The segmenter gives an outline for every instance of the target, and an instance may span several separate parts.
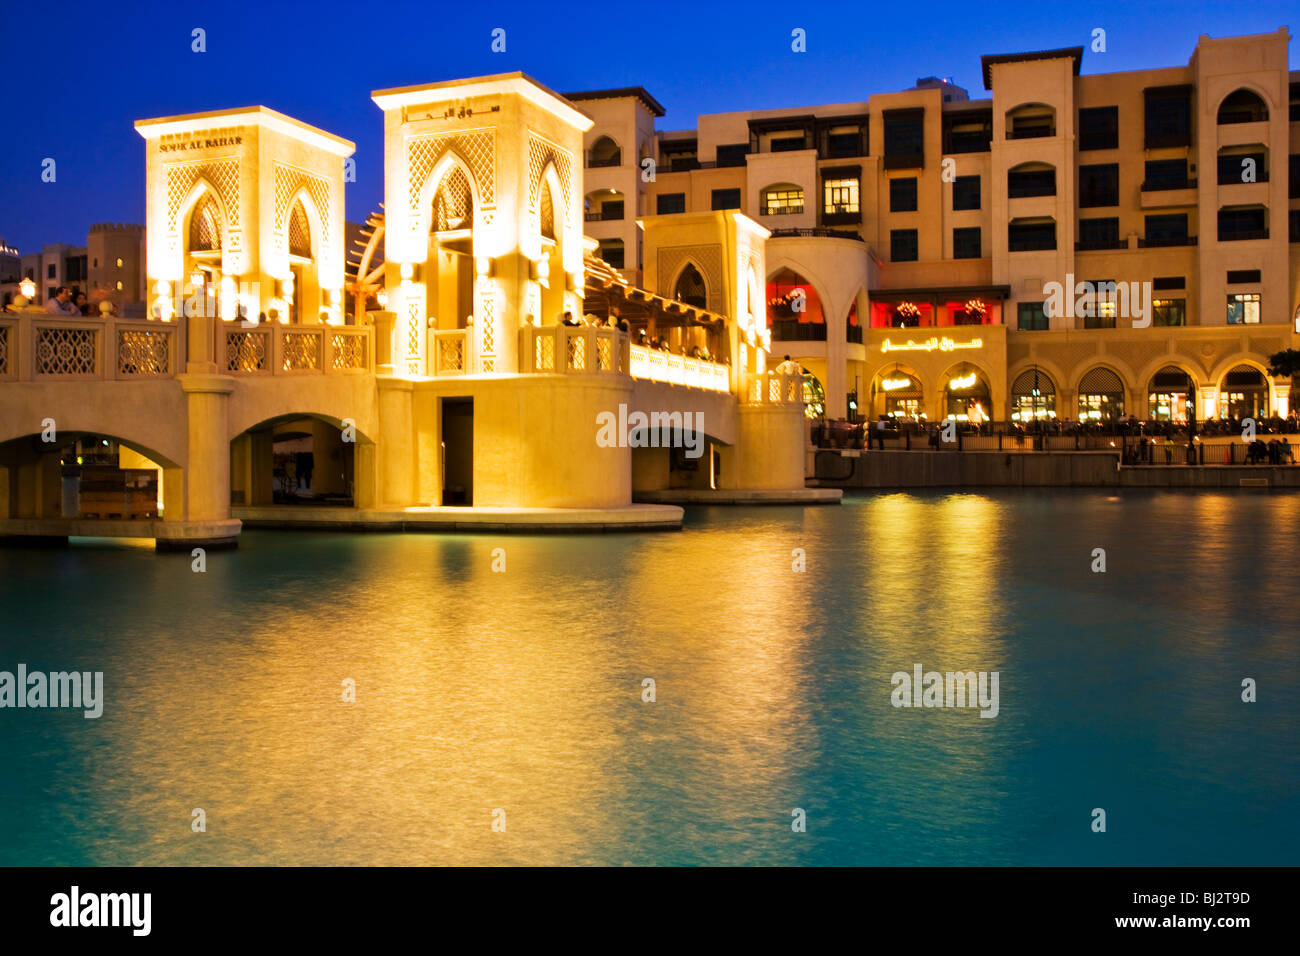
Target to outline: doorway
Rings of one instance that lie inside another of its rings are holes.
[[[443,461],[442,506],[471,506],[473,502],[473,398],[442,398],[441,403],[442,443]]]

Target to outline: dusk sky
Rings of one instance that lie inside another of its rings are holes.
[[[92,221],[144,222],[144,144],[131,125],[136,119],[263,104],[356,142],[357,182],[347,187],[347,218],[359,221],[382,200],[382,116],[368,94],[382,88],[520,70],[558,91],[643,85],[667,108],[660,129],[691,128],[700,113],[852,101],[913,86],[918,76],[947,76],[981,99],[980,55],[1089,44],[1094,27],[1106,29],[1106,53],[1084,52],[1084,74],[1185,65],[1201,33],[1218,36],[1273,32],[1295,19],[1296,3],[1266,0],[1245,4],[1191,2],[1062,4],[902,4],[749,2],[744,4],[669,3],[583,4],[290,3],[229,1],[214,5],[82,2],[11,9],[5,17],[10,110],[0,165],[0,237],[25,253],[59,240],[81,246]],[[789,37],[796,26],[807,30],[807,53],[793,54]],[[491,30],[507,29],[507,52],[490,52]],[[206,29],[206,53],[191,52],[191,30]],[[57,182],[41,182],[42,161],[56,159]]]

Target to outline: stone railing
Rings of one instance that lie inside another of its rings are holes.
[[[125,380],[174,376],[183,366],[183,324],[114,317],[93,318],[25,312],[0,315],[0,381]]]
[[[430,375],[437,377],[466,375],[474,368],[471,353],[473,339],[470,328],[465,329],[445,330],[429,329],[427,341],[428,367]]]
[[[730,369],[727,365],[666,352],[634,344],[630,351],[630,374],[635,378],[666,382],[670,384],[722,392],[730,392]]]
[[[365,373],[373,368],[373,330],[368,326],[290,325],[267,323],[246,327],[238,323],[221,322],[217,327],[216,361],[222,374],[334,374]]]
[[[627,335],[614,328],[556,325],[543,327],[529,326],[521,331],[520,367],[523,372],[548,374],[595,373],[629,374],[629,340]]]
[[[751,404],[764,404],[803,405],[803,375],[784,375],[772,370],[759,375],[752,375],[748,379],[746,390],[746,403]]]

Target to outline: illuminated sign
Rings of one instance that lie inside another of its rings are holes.
[[[887,391],[903,388],[908,386],[912,383],[908,377],[893,379],[885,379],[881,381],[881,388]]]
[[[939,338],[933,337],[927,340],[917,342],[910,339],[903,343],[893,343],[891,339],[886,339],[881,345],[881,351],[886,353],[893,351],[919,351],[932,352],[937,350],[946,352],[962,349],[977,349],[982,348],[983,343],[981,338],[976,338],[966,342],[959,342],[947,337]]]
[[[970,388],[976,383],[977,379],[976,374],[972,372],[967,375],[951,379],[949,384],[951,390],[960,390]]]

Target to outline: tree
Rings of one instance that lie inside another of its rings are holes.
[[[1289,378],[1300,373],[1300,350],[1292,349],[1285,349],[1271,356],[1269,360],[1269,374],[1276,378]]]

